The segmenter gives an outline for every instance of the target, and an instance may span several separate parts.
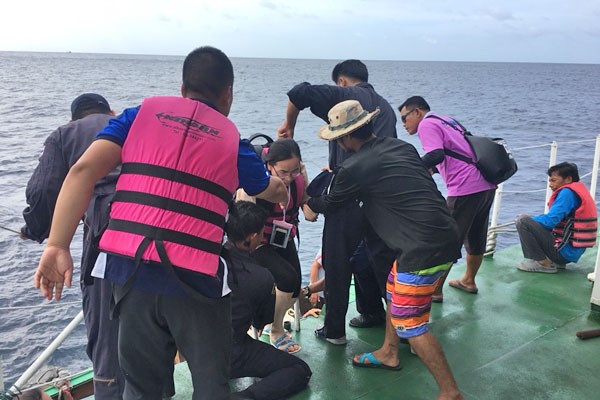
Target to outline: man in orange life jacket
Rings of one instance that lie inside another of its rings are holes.
[[[240,186],[247,192],[274,202],[286,202],[288,197],[285,186],[279,178],[271,177],[247,140],[241,140],[235,125],[227,118],[232,102],[233,66],[223,51],[210,47],[201,47],[191,52],[183,63],[182,97],[157,97],[145,99],[141,106],[126,110],[99,132],[97,138],[69,172],[58,199],[49,238],[34,278],[34,283],[46,298],[60,300],[64,285],[70,288],[73,269],[72,259],[68,249],[79,220],[85,211],[95,182],[122,162],[122,168],[111,207],[110,221],[99,243],[100,250],[108,253],[104,278],[113,282],[113,313],[119,317],[119,360],[126,379],[124,399],[160,399],[163,382],[178,348],[190,366],[194,388],[193,399],[219,400],[230,398],[228,385],[231,342],[231,315],[227,271],[220,256],[226,214],[235,190]]]
[[[595,203],[588,190],[579,180],[579,174],[576,164],[564,162],[553,166],[548,169],[549,185],[553,192],[548,204],[550,209],[546,214],[532,217],[525,215],[519,217],[516,226],[520,238],[523,254],[526,259],[517,265],[517,269],[528,272],[556,273],[558,269],[564,269],[566,264],[570,262],[576,263],[588,247],[593,247],[596,241],[597,225],[597,213]]]

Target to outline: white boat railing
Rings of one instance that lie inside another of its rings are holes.
[[[491,256],[496,251],[497,237],[499,233],[516,232],[516,229],[507,227],[514,225],[514,221],[503,223],[499,223],[499,216],[503,195],[513,193],[529,193],[546,191],[544,207],[544,213],[548,212],[548,201],[552,193],[549,187],[524,191],[508,191],[504,189],[504,182],[498,186],[496,192],[491,214],[490,223],[486,248],[486,255]],[[595,142],[595,149],[593,161],[592,171],[584,175],[580,175],[580,179],[587,177],[591,175],[590,192],[595,202],[600,160],[600,135],[593,139],[578,141],[561,142],[561,144],[577,144]],[[523,150],[542,147],[550,147],[550,153],[548,167],[552,166],[556,164],[559,146],[558,142],[554,141],[551,143],[524,147],[520,148],[512,149],[513,153]],[[600,285],[594,285],[591,300],[592,305],[600,306]],[[596,277],[600,277],[600,251],[597,251],[594,272],[591,277],[593,281]]]
[[[22,388],[26,385],[28,381],[72,332],[83,320],[83,311],[80,311],[77,315],[63,330],[21,376],[11,387],[6,393],[0,393],[0,400],[10,400],[21,393]]]

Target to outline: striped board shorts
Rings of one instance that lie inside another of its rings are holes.
[[[422,270],[410,272],[396,272],[397,266],[395,261],[386,282],[386,292],[391,314],[391,322],[398,336],[406,339],[427,333],[433,293],[438,282],[444,274],[451,266],[453,262],[450,262]]]

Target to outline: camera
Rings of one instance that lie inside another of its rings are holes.
[[[287,248],[288,241],[293,227],[293,225],[284,221],[280,220],[274,220],[273,223],[273,228],[270,239],[269,244],[274,245],[272,246],[283,248]]]

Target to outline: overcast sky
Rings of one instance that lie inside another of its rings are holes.
[[[184,55],[199,45],[214,45],[233,57],[246,57],[391,60],[540,62],[591,63],[600,64],[600,0],[573,2],[562,0],[462,0],[458,1],[434,0],[297,0],[102,0],[91,2],[79,0],[9,0],[2,3],[2,21],[0,25],[0,51],[33,51]]]

